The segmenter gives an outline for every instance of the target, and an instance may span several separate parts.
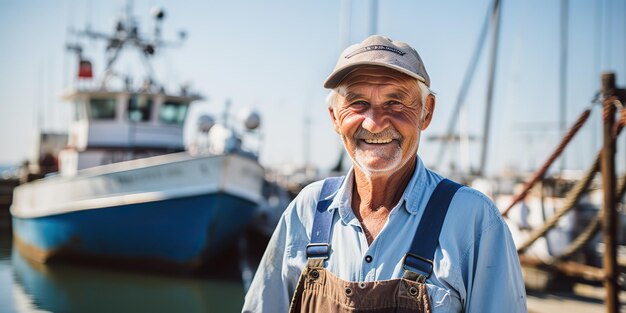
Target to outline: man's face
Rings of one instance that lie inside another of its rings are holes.
[[[353,161],[361,171],[369,176],[374,175],[389,175],[394,173],[416,157],[421,130],[425,129],[430,122],[434,105],[434,96],[427,97],[426,110],[423,114],[420,91],[415,79],[393,70],[382,67],[371,66],[357,69],[346,77],[338,88],[338,93],[334,107],[329,108],[335,129],[341,136],[345,147]]]

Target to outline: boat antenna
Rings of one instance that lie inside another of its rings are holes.
[[[231,103],[232,105],[231,99],[227,99],[225,102],[224,110],[222,120],[223,118],[223,125],[228,128],[228,123],[230,111]]]
[[[177,42],[169,42],[162,39],[162,23],[166,14],[163,9],[158,7],[150,10],[155,20],[155,25],[154,34],[150,36],[140,33],[139,25],[136,19],[132,14],[132,1],[128,1],[126,7],[124,16],[116,21],[113,35],[100,32],[94,31],[89,27],[82,31],[74,32],[78,36],[86,37],[93,40],[104,40],[107,44],[106,49],[107,53],[106,58],[107,59],[104,74],[101,80],[100,84],[104,89],[108,80],[112,76],[116,76],[113,70],[114,65],[118,59],[123,48],[129,46],[138,49],[141,53],[142,59],[148,75],[147,81],[153,82],[155,81],[151,64],[151,58],[160,50],[167,47],[180,46],[186,38],[186,33],[183,31],[179,32],[179,37]],[[80,52],[81,50],[73,48],[68,45],[68,49]],[[73,47],[79,47],[77,44]]]

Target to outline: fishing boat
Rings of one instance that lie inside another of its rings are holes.
[[[15,245],[24,256],[35,261],[76,260],[160,270],[194,270],[200,268],[237,237],[255,217],[259,206],[263,203],[264,170],[258,161],[257,153],[244,147],[242,143],[244,134],[253,133],[260,123],[259,114],[249,110],[239,128],[226,122],[216,123],[206,115],[201,118],[202,144],[191,151],[185,148],[183,130],[190,105],[201,97],[184,87],[178,92],[169,92],[150,74],[140,88],[133,87],[131,79],[115,72],[114,65],[122,50],[137,49],[147,65],[158,50],[169,44],[160,37],[164,12],[159,9],[153,11],[156,26],[154,37],[140,36],[139,27],[129,8],[125,17],[117,21],[112,35],[86,30],[75,34],[90,39],[104,39],[107,43],[107,67],[99,81],[95,82],[91,62],[83,56],[81,46],[75,43],[67,46],[79,56],[77,85],[63,94],[63,99],[73,103],[75,112],[65,148],[56,156],[50,156],[50,163],[58,165],[58,172],[15,188],[11,210]],[[115,85],[114,79],[122,80],[121,84]]]

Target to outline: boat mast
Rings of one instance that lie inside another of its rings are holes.
[[[480,176],[484,176],[487,158],[489,138],[491,113],[494,92],[495,78],[495,73],[497,61],[498,39],[499,35],[501,10],[500,5],[500,0],[494,0],[493,9],[491,19],[493,27],[492,32],[491,58],[489,70],[488,88],[486,102],[486,108],[483,132],[483,140],[480,165],[478,173]]]
[[[445,153],[449,145],[450,141],[445,138],[453,138],[456,124],[461,123],[460,118],[462,107],[465,102],[466,97],[473,80],[474,74],[480,58],[489,27],[490,15],[488,12],[480,32],[479,38],[475,47],[469,66],[466,71],[461,88],[457,96],[455,107],[452,112],[452,115],[448,121],[447,130],[439,147],[435,168],[440,168],[441,165],[444,159]],[[460,126],[459,134],[461,133],[462,129]],[[460,151],[464,151],[463,147]],[[471,165],[470,167],[470,173],[471,171]]]
[[[568,43],[568,0],[561,0],[560,21],[560,77],[559,81],[560,101],[560,108],[559,127],[562,138],[567,130],[566,122],[567,114],[567,108],[566,104],[567,100],[567,67],[568,55],[567,51]],[[561,158],[560,166],[561,172],[566,168],[566,152],[564,152]]]

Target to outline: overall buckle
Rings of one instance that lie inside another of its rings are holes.
[[[306,254],[308,259],[327,259],[329,258],[330,250],[330,245],[327,243],[311,243],[307,245],[306,250]]]
[[[433,260],[428,259],[411,253],[406,253],[403,259],[403,267],[405,271],[414,272],[417,276],[416,281],[423,283],[432,275],[433,269]]]

